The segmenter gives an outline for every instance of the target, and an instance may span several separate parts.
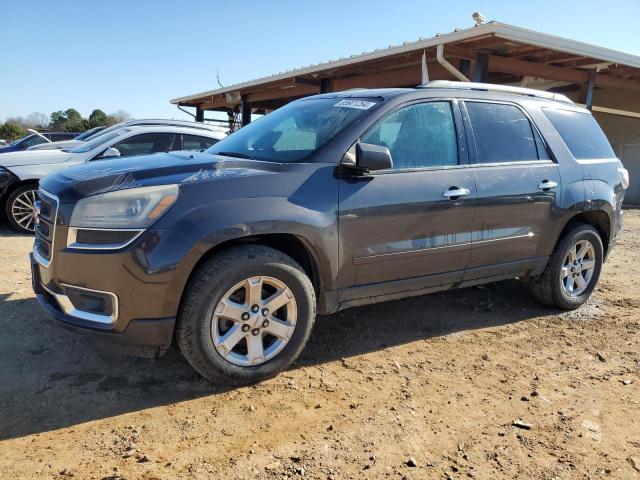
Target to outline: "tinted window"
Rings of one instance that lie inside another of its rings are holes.
[[[458,155],[455,124],[450,102],[428,102],[402,108],[380,121],[360,139],[364,143],[369,143],[388,147],[392,156],[394,169],[402,169],[454,165],[458,164]]]
[[[120,151],[121,156],[131,156],[165,152],[169,152],[172,148],[175,134],[169,133],[149,133],[133,136],[121,141],[112,146]]]
[[[290,103],[255,121],[215,144],[207,153],[278,162],[302,162],[309,158],[314,152],[327,143],[351,124],[375,107],[380,100],[375,98],[311,98]]]
[[[512,105],[486,103],[480,102],[465,102],[472,126],[479,163],[515,162],[537,160],[538,154],[532,127],[528,119],[520,109]]]
[[[199,136],[191,135],[183,135],[183,144],[182,149],[187,150],[201,150],[206,149],[217,143],[217,139]]]
[[[596,121],[591,114],[587,113],[563,110],[549,109],[544,108],[543,112],[551,122],[560,135],[572,154],[576,159],[592,159],[613,158],[615,155],[607,139]]]
[[[25,138],[20,144],[20,147],[23,149],[40,144],[46,142],[43,138],[39,136],[34,134]]]
[[[115,138],[128,132],[128,129],[118,129],[118,130],[110,132],[100,136],[94,137],[93,139],[85,141],[84,143],[77,147],[68,150],[72,153],[83,153],[88,152]]]

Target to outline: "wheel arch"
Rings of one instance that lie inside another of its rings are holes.
[[[7,188],[0,198],[0,219],[7,217],[8,213],[7,211],[8,207],[7,203],[11,195],[18,189],[24,186],[30,185],[39,186],[39,179],[27,179],[23,180],[19,179],[14,181],[7,186]]]
[[[611,214],[607,211],[603,209],[599,209],[595,210],[590,210],[577,213],[567,221],[556,243],[560,242],[569,231],[578,223],[585,223],[594,227],[598,232],[601,238],[603,244],[604,258],[606,260],[610,244],[612,223]]]
[[[204,253],[193,266],[189,274],[182,293],[180,303],[182,303],[186,289],[198,268],[212,257],[230,248],[243,245],[263,245],[279,251],[290,257],[298,263],[309,277],[317,297],[319,311],[323,312],[325,308],[324,295],[325,288],[321,263],[317,254],[309,241],[302,237],[291,233],[270,233],[268,234],[259,234],[229,239],[214,246]]]
[[[38,187],[39,183],[39,179],[32,178],[23,180],[20,179],[10,184],[7,189],[3,197],[5,200],[16,190],[24,186],[32,184]]]

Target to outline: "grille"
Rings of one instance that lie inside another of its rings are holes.
[[[140,232],[136,231],[101,230],[100,230],[77,229],[75,242],[79,244],[98,244],[102,245],[113,244],[121,244],[127,242]]]
[[[50,236],[51,230],[49,225],[43,222],[41,222],[36,226],[36,230],[40,237],[50,240]]]
[[[51,256],[50,253],[50,245],[46,242],[39,239],[37,239],[36,242],[36,246],[38,253],[46,259],[49,260]]]
[[[53,247],[53,233],[57,212],[57,201],[40,190],[38,193],[38,200],[40,204],[39,223],[35,230],[35,249],[38,254],[48,262],[51,260]]]

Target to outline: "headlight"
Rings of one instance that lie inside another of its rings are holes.
[[[179,185],[164,185],[129,189],[106,193],[84,198],[77,203],[73,211],[70,224],[71,227],[113,229],[138,229],[147,228],[159,218],[174,204],[178,197]]]

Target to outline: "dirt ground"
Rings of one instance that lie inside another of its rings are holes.
[[[31,291],[27,256],[32,240],[0,229],[0,478],[151,479],[271,478],[522,479],[640,479],[640,268],[640,210],[626,211],[624,233],[606,266],[596,293],[585,307],[570,313],[539,307],[522,283],[513,281],[348,310],[318,320],[310,344],[292,369],[265,383],[236,389],[221,389],[200,379],[175,350],[157,361],[125,357],[111,352],[46,320]]]

